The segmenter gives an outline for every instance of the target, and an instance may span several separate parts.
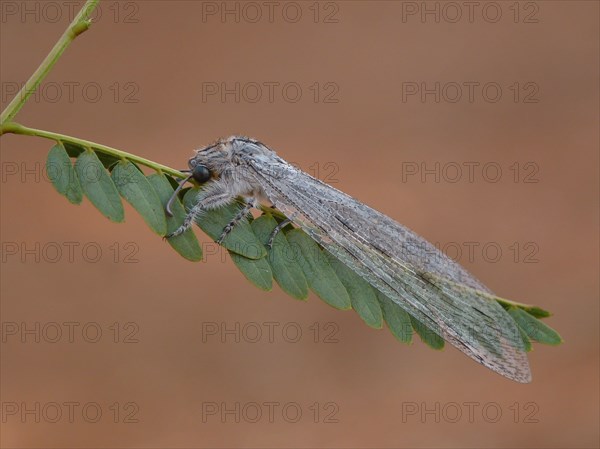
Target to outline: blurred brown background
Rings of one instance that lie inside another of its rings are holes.
[[[187,263],[147,228],[139,216],[126,205],[126,224],[112,224],[87,202],[75,208],[53,190],[42,169],[50,141],[6,134],[1,140],[2,318],[1,391],[2,447],[598,447],[598,55],[599,3],[586,1],[482,2],[472,10],[462,2],[315,2],[232,3],[189,1],[103,2],[94,27],[71,46],[46,80],[41,93],[24,107],[17,119],[25,124],[103,143],[183,169],[193,149],[234,132],[260,138],[284,157],[371,205],[444,247],[501,296],[550,309],[555,314],[547,322],[559,331],[567,343],[559,347],[536,346],[530,357],[534,380],[529,386],[513,383],[476,364],[451,347],[436,353],[419,342],[401,346],[388,331],[370,330],[354,312],[335,311],[312,294],[306,303],[290,299],[276,287],[269,294],[252,287],[227,258],[208,254],[206,263]],[[3,2],[1,32],[2,108],[42,60],[68,23],[71,2]],[[239,335],[206,332],[223,324]],[[434,169],[439,161],[438,175],[421,176],[421,168]],[[303,331],[298,343],[289,342],[297,329]]]

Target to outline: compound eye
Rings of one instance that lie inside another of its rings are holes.
[[[206,166],[202,165],[197,165],[193,168],[192,175],[193,179],[200,184],[207,182],[210,178],[211,174],[209,170]]]

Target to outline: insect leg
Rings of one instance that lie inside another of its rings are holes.
[[[288,218],[286,218],[274,228],[270,235],[267,244],[267,248],[271,249],[275,238],[280,231],[286,226],[292,222],[292,219]],[[294,216],[296,215],[295,213]]]
[[[164,237],[168,239],[179,235],[189,229],[197,216],[204,210],[208,210],[217,208],[226,205],[231,202],[234,198],[230,193],[218,190],[218,191],[202,198],[192,207],[186,216],[181,226],[173,232]]]
[[[220,245],[228,234],[232,231],[237,224],[249,213],[250,209],[257,207],[257,202],[253,197],[247,200],[246,204],[236,215],[224,228],[221,234],[216,243]]]

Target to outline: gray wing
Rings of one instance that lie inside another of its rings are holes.
[[[295,168],[276,156],[272,158],[253,158],[247,161],[267,196],[277,208],[329,252],[387,296],[407,312],[440,335],[465,354],[489,368],[513,380],[525,383],[531,380],[530,370],[520,333],[514,321],[498,303],[492,292],[459,265],[422,238],[390,218],[332,187]]]

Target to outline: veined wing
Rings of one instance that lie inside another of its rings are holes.
[[[247,161],[267,195],[277,208],[327,250],[414,317],[436,332],[464,353],[485,366],[513,380],[525,383],[531,380],[529,365],[518,328],[512,319],[497,302],[493,294],[462,267],[413,232],[381,213],[275,157],[267,158],[255,157]]]

